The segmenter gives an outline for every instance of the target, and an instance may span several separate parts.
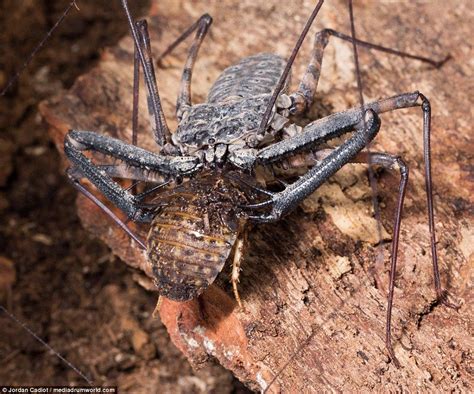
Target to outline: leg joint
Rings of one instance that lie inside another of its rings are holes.
[[[200,17],[200,22],[202,22],[208,27],[212,24],[213,20],[213,18],[207,12]]]
[[[331,29],[326,28],[316,33],[315,38],[315,44],[318,43],[322,44],[323,48],[326,47],[329,41],[329,37],[332,35],[334,35],[335,31]]]
[[[396,157],[395,158],[396,164],[398,165],[402,179],[407,180],[409,175],[409,168],[408,166],[403,159],[399,156],[398,156]]]
[[[422,110],[425,112],[430,112],[431,110],[431,106],[430,102],[426,96],[419,92],[417,92],[422,101],[421,107],[422,105]]]

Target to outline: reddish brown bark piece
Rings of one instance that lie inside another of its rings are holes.
[[[174,343],[192,362],[197,367],[201,364],[207,362],[212,358],[216,358],[223,366],[233,371],[241,380],[249,385],[253,390],[260,390],[265,381],[270,381],[273,375],[268,366],[253,357],[248,346],[247,327],[237,312],[235,301],[224,292],[216,286],[212,286],[198,299],[182,303],[164,299],[160,307],[160,315]]]
[[[364,166],[348,166],[303,203],[302,208],[278,224],[260,226],[251,232],[239,288],[246,311],[238,311],[226,278],[205,292],[201,300],[181,304],[163,300],[160,314],[174,343],[186,354],[191,363],[197,366],[214,358],[252,388],[261,391],[278,374],[271,391],[314,392],[330,389],[347,391],[400,389],[440,391],[472,389],[472,272],[473,242],[472,217],[469,213],[473,194],[469,107],[471,91],[465,79],[469,72],[469,51],[465,40],[474,33],[465,16],[469,11],[469,1],[451,1],[450,12],[442,9],[444,3],[355,5],[358,37],[410,52],[442,59],[449,52],[454,58],[439,70],[414,62],[360,50],[366,101],[417,89],[430,98],[433,110],[433,166],[439,253],[442,280],[461,307],[458,312],[441,306],[433,307],[435,301],[430,262],[422,161],[421,110],[412,109],[382,116],[382,129],[372,149],[402,155],[412,169],[402,230],[393,319],[394,350],[403,367],[397,370],[385,354],[384,339],[387,280],[388,243],[384,245],[385,264],[375,264],[377,232],[371,213],[371,199]],[[203,13],[208,12],[215,18],[211,36],[204,43],[193,75],[193,102],[203,101],[210,86],[222,70],[240,58],[263,51],[273,51],[287,57],[313,4],[287,4],[272,0],[256,4],[252,1],[196,2],[163,0],[153,7],[151,29],[155,55]],[[93,130],[131,141],[132,39],[126,38],[116,48],[105,51],[100,66],[79,79],[70,91],[43,105],[41,109],[60,152],[67,129]],[[357,104],[351,46],[332,38],[325,55],[317,102],[310,114],[320,116]],[[150,267],[143,252],[90,203],[79,197],[78,211],[84,225],[104,241],[128,264],[150,276]],[[170,125],[174,129],[173,110],[185,53],[184,46],[164,61],[166,69],[157,68],[157,79]],[[383,174],[379,182],[385,239],[389,239],[396,197],[397,174]],[[345,2],[328,2],[321,11],[316,28],[329,27],[348,32],[348,15]],[[139,146],[154,149],[143,97],[141,101]],[[306,41],[293,72],[293,87],[303,73],[312,44]]]

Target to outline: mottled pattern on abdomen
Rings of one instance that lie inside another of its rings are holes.
[[[234,184],[223,175],[217,173],[210,176],[199,177],[159,195],[155,200],[161,206],[151,225],[147,240],[147,253],[152,266],[156,285],[161,295],[174,300],[183,301],[195,298],[213,282],[223,267],[231,252],[239,231],[238,219],[235,214],[238,205],[248,201],[242,199],[242,192],[237,189]]]
[[[274,54],[263,53],[245,58],[238,63],[225,69],[215,82],[210,91],[208,97],[208,103],[220,103],[229,98],[239,97],[246,98],[253,97],[258,95],[271,94],[283,72],[286,63],[284,59]]]

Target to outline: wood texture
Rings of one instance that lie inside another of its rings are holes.
[[[382,116],[382,129],[372,149],[401,155],[412,169],[403,222],[393,318],[394,349],[403,367],[398,370],[385,355],[384,340],[389,243],[383,243],[384,259],[376,259],[377,227],[371,213],[371,195],[364,166],[347,166],[302,204],[301,208],[276,225],[261,225],[249,234],[249,245],[241,276],[240,291],[246,311],[238,311],[226,276],[204,293],[200,302],[163,302],[160,313],[173,341],[195,366],[216,360],[254,390],[264,390],[273,379],[270,392],[369,391],[423,390],[430,391],[472,391],[472,284],[473,247],[472,210],[473,183],[472,178],[472,51],[468,40],[474,34],[468,15],[472,16],[469,1],[427,2],[354,2],[358,37],[407,51],[440,59],[448,53],[454,58],[438,71],[420,63],[360,50],[366,101],[418,89],[431,99],[433,114],[433,164],[438,242],[442,281],[460,307],[459,312],[435,305],[426,217],[422,155],[421,109],[409,109]],[[287,57],[314,3],[299,0],[285,5],[278,1],[191,1],[161,0],[153,5],[151,22],[153,49],[156,54],[202,14],[208,11],[214,19],[210,37],[205,40],[196,66],[192,88],[194,102],[202,101],[219,72],[242,57],[268,50]],[[41,107],[59,151],[67,129],[93,130],[131,141],[132,40],[127,37],[115,48],[104,51],[100,66],[78,79],[73,88]],[[319,92],[310,116],[322,116],[358,103],[351,46],[332,38],[325,54]],[[124,262],[137,269],[137,277],[143,285],[152,287],[142,272],[149,276],[151,271],[144,255],[126,236],[85,199],[78,198],[78,211],[84,225],[107,243]],[[182,47],[164,61],[166,68],[156,70],[160,91],[171,127],[176,128],[173,110],[186,49]],[[385,240],[390,240],[398,180],[397,174],[383,173],[379,179]],[[325,4],[310,35],[325,26],[349,33],[346,1],[332,1]],[[141,104],[139,145],[154,150],[142,96]],[[295,87],[308,61],[311,37],[304,45],[292,74]]]

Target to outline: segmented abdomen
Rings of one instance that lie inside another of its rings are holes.
[[[164,205],[151,225],[147,241],[148,258],[152,264],[156,284],[161,295],[174,300],[181,301],[192,299],[198,295],[213,282],[223,267],[230,254],[238,233],[233,231],[222,225],[217,216],[208,213],[204,207],[201,193],[178,192],[159,202]]]
[[[221,103],[230,97],[234,97],[248,98],[266,94],[271,94],[284,70],[285,62],[280,56],[268,53],[262,53],[242,59],[236,64],[225,69],[213,85],[208,95],[208,103]]]

